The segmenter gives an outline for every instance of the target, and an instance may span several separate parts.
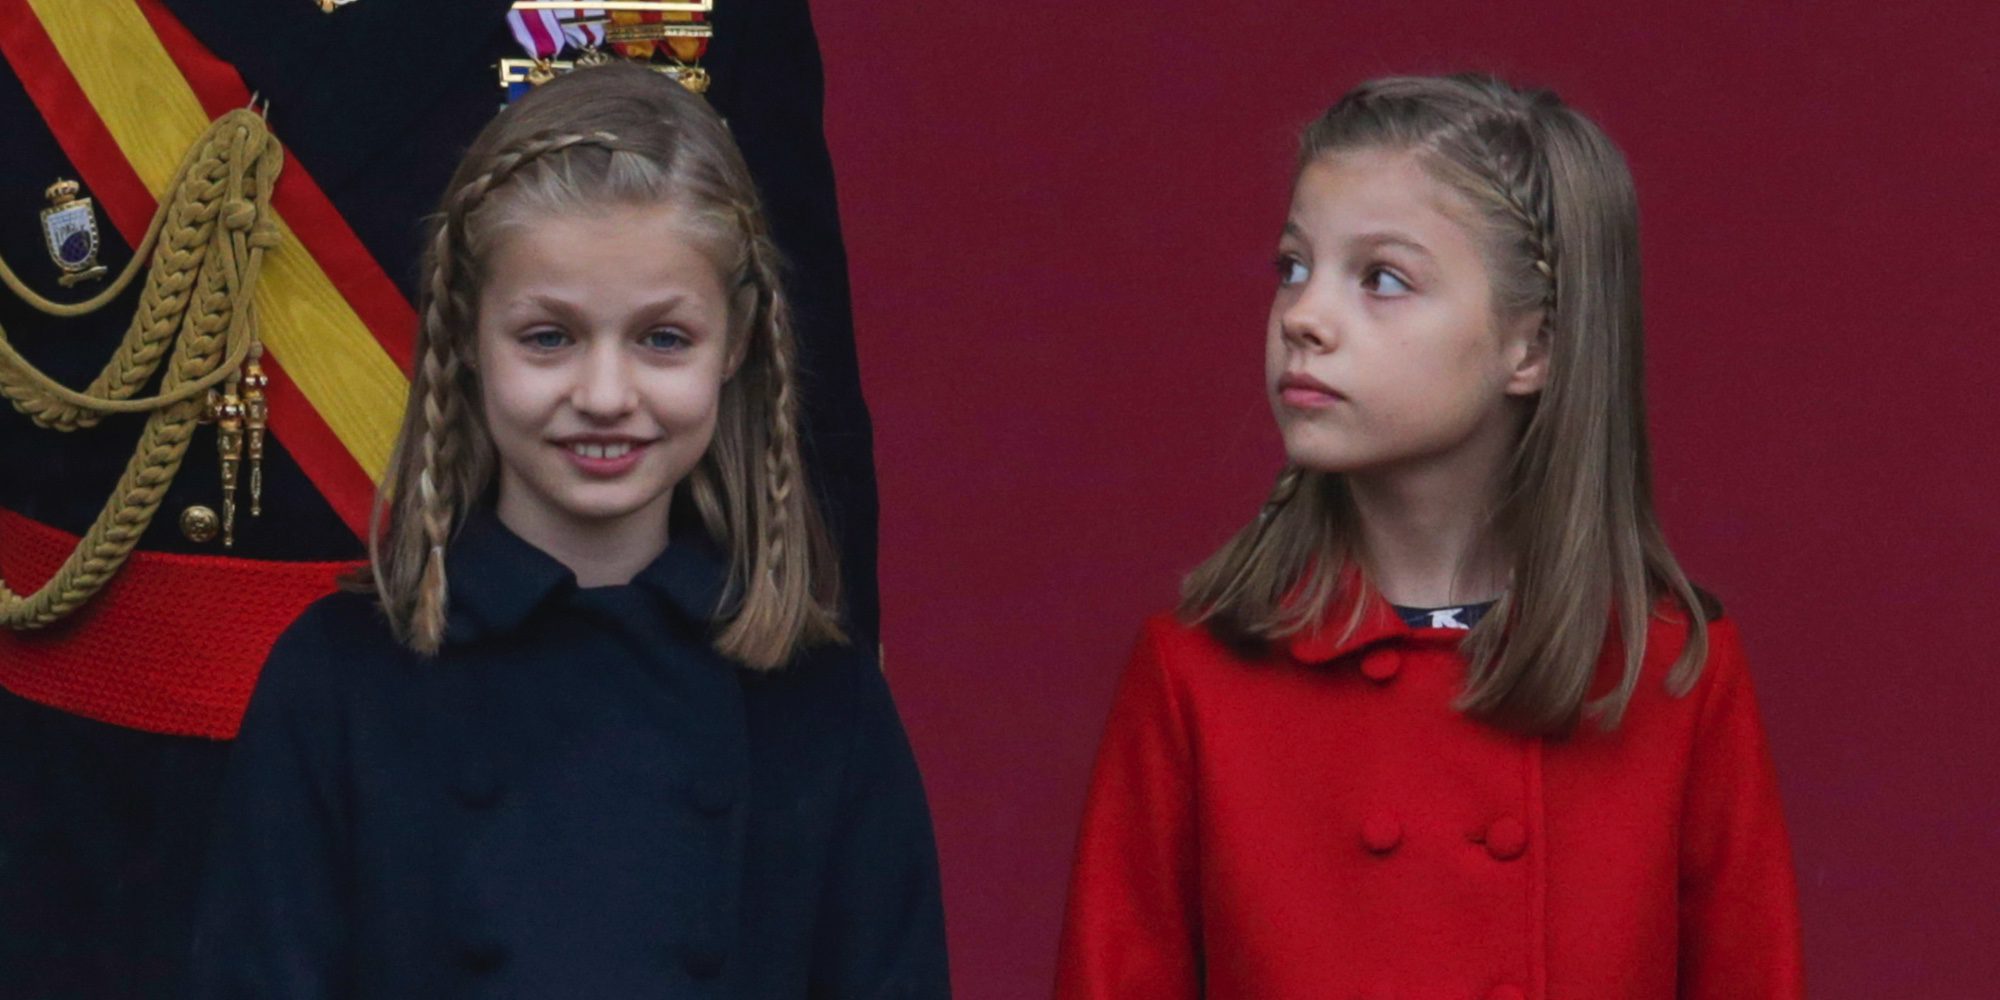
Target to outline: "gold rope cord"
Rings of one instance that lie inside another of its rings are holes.
[[[186,154],[133,258],[109,287],[88,301],[70,306],[52,302],[32,290],[0,259],[0,282],[41,312],[62,318],[93,313],[117,297],[151,257],[151,265],[134,318],[114,356],[85,390],[75,391],[54,381],[23,358],[0,328],[0,393],[41,426],[65,432],[93,426],[109,413],[150,413],[132,457],[101,513],[56,574],[34,594],[17,595],[0,580],[0,626],[15,629],[39,628],[59,620],[86,602],[121,566],[150,523],[181,464],[194,429],[204,414],[207,390],[235,376],[257,342],[251,301],[264,255],[279,239],[270,208],[271,195],[283,162],[283,151],[258,114],[239,108],[215,120]],[[132,399],[165,360],[169,365],[157,395]]]

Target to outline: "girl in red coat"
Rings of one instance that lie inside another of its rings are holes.
[[[1379,79],[1350,93],[1308,128],[1276,259],[1277,285],[1266,337],[1266,385],[1290,462],[1259,516],[1189,577],[1178,615],[1150,621],[1121,683],[1095,769],[1066,915],[1057,993],[1064,998],[1490,998],[1786,998],[1802,993],[1795,888],[1776,784],[1735,627],[1685,576],[1666,545],[1652,503],[1642,400],[1640,294],[1635,196],[1622,156],[1595,125],[1551,95],[1469,77]]]

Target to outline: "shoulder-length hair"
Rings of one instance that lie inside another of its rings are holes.
[[[419,653],[435,654],[443,637],[448,593],[443,553],[470,510],[495,488],[496,463],[476,369],[476,303],[496,239],[507,229],[550,214],[593,213],[621,205],[671,203],[679,206],[734,295],[730,310],[730,346],[743,360],[722,389],[714,440],[684,485],[706,531],[728,554],[730,571],[714,647],[753,669],[786,664],[802,646],[844,640],[836,618],[838,578],[834,552],[801,460],[796,346],[781,270],[753,180],[725,124],[705,101],[658,74],[625,63],[577,70],[532,92],[489,124],[470,146],[430,224],[420,303],[415,369],[403,423],[371,517],[369,577],[398,636]]]
[[[1506,318],[1540,309],[1549,346],[1549,376],[1513,452],[1505,494],[1493,520],[1511,560],[1511,584],[1499,603],[1463,642],[1470,666],[1457,707],[1492,724],[1527,733],[1561,733],[1588,713],[1607,729],[1617,726],[1639,682],[1649,619],[1666,597],[1689,621],[1688,640],[1667,678],[1675,695],[1689,691],[1704,664],[1708,620],[1720,610],[1691,584],[1667,547],[1653,504],[1643,398],[1642,327],[1636,196],[1623,156],[1595,124],[1547,91],[1520,90],[1488,76],[1378,78],[1348,93],[1304,131],[1297,170],[1331,154],[1366,149],[1409,151],[1438,180],[1460,193],[1477,210],[1497,310]],[[1340,475],[1288,468],[1261,513],[1184,581],[1181,614],[1251,648],[1323,626],[1332,606],[1366,588],[1356,523],[1346,483]],[[1608,636],[1622,638],[1623,672],[1616,687],[1588,701]]]

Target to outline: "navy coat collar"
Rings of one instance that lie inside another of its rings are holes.
[[[510,633],[522,627],[544,605],[574,595],[579,589],[574,572],[506,527],[490,507],[480,506],[471,512],[446,553],[448,600],[446,642],[457,643]],[[720,549],[696,526],[684,525],[677,519],[671,542],[661,555],[635,575],[631,585],[641,589],[666,611],[705,632],[716,623],[728,590],[729,564]]]

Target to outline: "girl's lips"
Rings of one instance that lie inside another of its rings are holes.
[[[1301,409],[1322,409],[1331,407],[1346,397],[1328,385],[1306,374],[1293,372],[1286,374],[1279,379],[1277,385],[1280,398],[1286,406]]]
[[[616,477],[630,470],[638,464],[650,442],[570,442],[557,445],[575,467],[587,475],[602,478]]]
[[[1298,409],[1323,409],[1333,407],[1341,398],[1337,394],[1306,388],[1283,388],[1280,393],[1280,398],[1286,406]]]

